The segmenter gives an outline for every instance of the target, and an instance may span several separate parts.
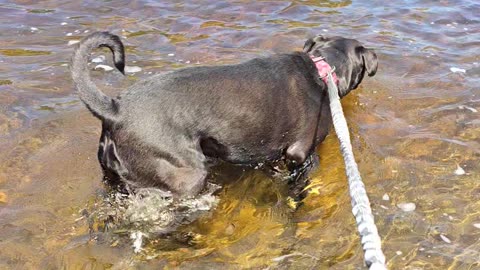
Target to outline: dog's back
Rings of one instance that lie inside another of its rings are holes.
[[[134,133],[155,145],[167,142],[165,137],[173,137],[185,134],[192,138],[215,139],[215,145],[221,145],[224,150],[216,156],[237,163],[254,163],[281,157],[282,150],[298,138],[298,134],[308,133],[307,129],[312,128],[323,96],[317,84],[302,72],[307,69],[304,59],[299,53],[295,53],[251,60],[240,64],[220,66],[187,68],[165,74],[157,75],[137,83],[120,96],[118,100],[119,108],[118,117],[129,124],[125,125]]]

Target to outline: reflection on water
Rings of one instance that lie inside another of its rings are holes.
[[[141,71],[123,77],[114,72],[93,71],[92,76],[107,93],[114,94],[138,79],[157,73],[187,66],[233,63],[254,57],[300,49],[308,36],[319,34],[353,37],[376,49],[380,62],[380,72],[343,100],[360,169],[367,185],[390,269],[474,269],[480,267],[480,186],[479,182],[480,128],[480,56],[478,52],[480,36],[480,4],[471,0],[449,1],[249,1],[83,1],[57,0],[45,1],[13,0],[0,3],[0,239],[0,269],[152,268],[211,269],[269,268],[274,269],[355,269],[362,265],[362,253],[352,218],[343,166],[336,139],[331,135],[318,149],[320,167],[313,175],[308,197],[297,211],[292,211],[285,186],[256,171],[238,169],[216,172],[219,179],[228,179],[219,193],[217,207],[191,224],[182,226],[170,236],[144,238],[142,252],[134,253],[129,230],[102,233],[102,223],[84,217],[88,211],[94,211],[103,198],[104,190],[95,154],[100,125],[84,108],[73,91],[67,65],[72,49],[69,44],[96,30],[109,30],[122,36],[126,44],[128,65],[142,67]],[[415,203],[415,211],[405,212],[396,206],[402,203]],[[455,173],[459,165],[465,173]]]

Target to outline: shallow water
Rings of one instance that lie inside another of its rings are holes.
[[[107,93],[117,93],[136,80],[151,74],[194,65],[232,63],[277,52],[299,51],[307,37],[317,34],[338,35],[355,38],[376,49],[380,63],[378,74],[363,81],[362,86],[342,101],[351,128],[354,149],[372,204],[390,269],[480,269],[480,111],[480,20],[480,4],[476,1],[270,1],[193,1],[189,2],[129,1],[18,1],[0,1],[0,269],[243,269],[360,269],[363,264],[363,255],[353,220],[342,161],[335,137],[330,135],[318,149],[320,168],[314,172],[309,196],[294,214],[285,202],[285,186],[279,185],[259,171],[225,169],[215,172],[218,179],[229,180],[220,193],[218,207],[191,224],[177,229],[185,239],[152,237],[145,242],[143,251],[134,253],[128,230],[102,234],[102,224],[83,218],[86,211],[96,211],[105,190],[95,154],[101,125],[87,112],[74,93],[67,65],[72,49],[68,44],[96,30],[108,30],[122,36],[127,46],[127,65],[141,67],[142,71],[129,74],[125,78],[114,72],[94,71],[93,76]],[[396,204],[414,202],[417,208],[411,212],[403,212]]]

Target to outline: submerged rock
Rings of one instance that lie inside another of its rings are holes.
[[[7,197],[6,193],[5,193],[1,191],[0,192],[0,203],[6,203],[7,201]]]
[[[458,165],[457,164],[457,168],[454,172],[455,175],[465,175],[466,173],[464,169]]]
[[[397,207],[401,209],[402,211],[407,212],[411,212],[415,210],[416,208],[416,207],[415,203],[411,203],[411,202],[409,203],[401,203],[397,204]]]
[[[440,238],[445,242],[449,244],[451,243],[451,240],[449,238],[442,234],[440,234]]]

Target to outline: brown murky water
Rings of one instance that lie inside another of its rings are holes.
[[[73,48],[67,44],[97,30],[108,30],[125,37],[128,65],[141,67],[142,71],[130,74],[125,78],[113,72],[93,71],[98,84],[109,93],[116,93],[134,81],[152,74],[191,65],[232,63],[277,52],[299,50],[308,36],[319,34],[353,37],[376,49],[381,64],[377,75],[364,81],[361,88],[351,93],[343,102],[353,135],[354,151],[369,192],[390,269],[480,269],[480,36],[480,3],[474,0],[442,1],[222,1],[87,1],[56,0],[46,1],[0,1],[0,269],[346,269],[362,269],[363,255],[352,217],[342,161],[335,138],[331,135],[318,149],[321,167],[314,173],[309,195],[300,209],[292,214],[280,203],[286,190],[258,171],[242,171],[230,174],[233,182],[224,186],[217,208],[190,225],[181,227],[178,232],[190,233],[194,236],[186,243],[155,237],[147,240],[142,252],[134,254],[128,232],[102,233],[99,227],[90,235],[88,221],[82,218],[82,209],[94,210],[104,190],[96,155],[100,123],[87,112],[73,91],[67,64]],[[396,204],[414,202],[417,208],[411,212],[403,212]]]

